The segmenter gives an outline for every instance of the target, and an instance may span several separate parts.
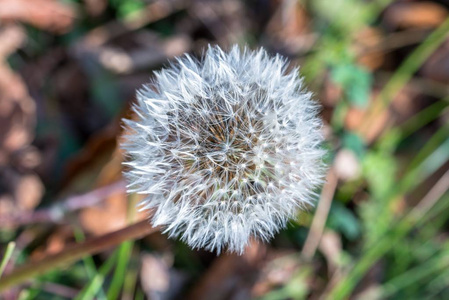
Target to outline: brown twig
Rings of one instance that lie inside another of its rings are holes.
[[[337,185],[337,178],[333,170],[334,169],[330,169],[327,178],[327,182],[324,187],[321,196],[316,212],[311,225],[310,230],[304,245],[302,252],[302,256],[307,259],[311,259],[315,253],[320,241],[331,205],[333,198]]]
[[[355,54],[359,57],[368,54],[381,52],[384,53],[408,46],[418,44],[424,40],[429,34],[429,30],[417,29],[408,30],[399,32],[395,32],[388,35],[375,44],[373,45],[362,47],[357,50]]]
[[[23,212],[19,215],[3,216],[0,222],[0,227],[4,227],[9,226],[9,227],[43,222],[60,222],[66,214],[83,208],[95,205],[112,195],[121,192],[125,192],[125,184],[123,181],[119,181],[112,184],[94,190],[85,194],[68,197],[65,200],[59,201],[52,207],[31,212]]]
[[[4,276],[0,282],[0,292],[24,282],[29,279],[44,274],[49,271],[54,269],[74,262],[87,255],[93,255],[119,244],[125,241],[137,239],[141,238],[158,230],[150,225],[147,220],[144,220],[119,230],[99,237],[93,238],[84,242],[67,247],[57,254],[48,256],[41,260],[34,262],[30,262],[14,270],[8,275]]]
[[[423,217],[438,201],[449,189],[449,171],[446,172],[422,199],[414,208],[409,214],[415,219],[419,219]]]
[[[89,32],[81,41],[82,44],[86,44],[92,47],[102,46],[112,39],[116,38],[122,35],[146,26],[151,23],[155,22],[164,18],[179,10],[183,9],[187,4],[185,1],[175,0],[168,1],[164,0],[158,0],[152,2],[139,12],[132,14],[132,17],[120,21],[114,20],[98,27]]]
[[[50,293],[61,297],[63,298],[74,299],[79,292],[79,290],[71,287],[65,286],[61,284],[50,282],[46,282],[41,285],[41,289]]]

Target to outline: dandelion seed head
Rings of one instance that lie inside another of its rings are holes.
[[[216,47],[209,47],[200,62],[186,54],[168,67],[156,73],[154,82],[141,88],[137,93],[137,102],[134,108],[138,120],[126,120],[127,134],[122,146],[127,156],[127,167],[128,191],[147,195],[141,204],[144,209],[154,209],[152,220],[154,226],[161,225],[170,236],[182,239],[193,248],[204,248],[211,251],[223,251],[242,253],[251,236],[267,241],[281,229],[285,227],[289,219],[294,218],[298,210],[313,202],[315,195],[313,191],[322,183],[325,170],[322,158],[324,153],[320,145],[323,139],[320,131],[322,124],[317,114],[318,107],[304,88],[297,69],[287,73],[287,61],[279,55],[273,57],[263,50],[256,51],[242,50],[235,46],[227,53]]]

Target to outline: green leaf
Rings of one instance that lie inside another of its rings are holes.
[[[344,63],[337,66],[333,68],[331,72],[331,76],[334,82],[340,84],[344,91],[346,97],[351,104],[358,107],[363,108],[367,107],[369,100],[372,83],[372,75],[368,71],[361,67],[353,64]]]
[[[115,250],[114,254],[109,257],[106,261],[100,268],[99,270],[85,287],[81,291],[76,297],[75,300],[87,300],[94,299],[97,294],[101,291],[106,275],[111,271],[115,264],[118,256]],[[105,297],[101,296],[101,299],[106,299]]]
[[[327,222],[327,227],[328,227],[336,231],[340,232],[349,240],[353,240],[357,239],[360,235],[361,231],[361,225],[360,223],[353,213],[353,212],[348,209],[339,202],[333,202],[329,214]]]
[[[363,166],[362,166],[364,174],[369,185],[370,190],[375,199],[383,199],[391,192],[393,185],[396,181],[397,162],[395,158],[387,152],[371,151],[366,156],[363,162]]]
[[[0,266],[0,277],[1,277],[6,266],[8,262],[12,256],[15,246],[15,242],[9,242],[6,249],[5,253],[1,261]]]
[[[343,147],[353,151],[357,156],[359,158],[363,158],[364,155],[366,151],[366,146],[362,138],[356,134],[351,132],[347,132],[343,135],[342,139]]]

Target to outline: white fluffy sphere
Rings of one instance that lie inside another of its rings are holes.
[[[138,91],[134,109],[138,120],[126,120],[127,134],[123,147],[126,152],[128,169],[125,173],[129,183],[128,191],[147,195],[141,205],[142,209],[154,210],[152,221],[154,226],[162,225],[170,236],[179,237],[193,248],[203,248],[219,252],[224,249],[233,252],[242,253],[251,236],[267,241],[302,209],[314,202],[316,188],[322,183],[324,172],[321,128],[322,124],[317,114],[317,106],[311,99],[311,94],[303,89],[297,68],[287,73],[287,61],[278,55],[273,57],[263,50],[255,51],[241,50],[236,46],[226,53],[218,47],[209,47],[200,62],[187,55],[155,74],[155,80]]]

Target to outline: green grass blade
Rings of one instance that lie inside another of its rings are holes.
[[[135,292],[136,286],[138,280],[139,272],[138,273],[140,263],[140,259],[132,259],[130,263],[126,277],[124,281],[123,292],[123,297],[126,298],[132,299]]]
[[[449,126],[445,126],[440,129],[427,143],[411,162],[409,167],[400,183],[397,186],[396,194],[406,193],[419,184],[426,178],[441,167],[449,158]]]
[[[91,280],[89,284],[85,286],[81,292],[77,296],[74,300],[89,300],[94,298],[102,289],[103,284],[106,276],[112,269],[117,259],[117,252],[114,252],[114,254],[108,258],[104,264],[100,267],[98,271],[95,275]],[[107,299],[112,299],[110,298],[104,298]]]
[[[133,245],[134,243],[130,241],[121,244],[118,252],[118,256],[117,265],[109,288],[107,292],[107,299],[117,299],[123,286],[127,268],[130,258],[132,251]]]
[[[449,33],[449,18],[448,18],[410,55],[409,55],[396,71],[382,90],[376,100],[381,100],[386,106],[394,97],[404,86],[411,78],[414,74],[428,58],[446,39]]]
[[[15,247],[15,242],[9,242],[6,249],[5,253],[0,264],[0,279],[2,275],[6,266],[12,255]]]
[[[91,283],[96,279],[99,274],[92,256],[87,256],[82,259],[88,278]],[[81,229],[75,227],[74,231],[74,235],[77,242],[81,242],[85,240],[85,238],[84,234]],[[100,286],[98,291],[99,297],[99,299],[106,299],[106,295],[102,287]]]
[[[446,111],[449,104],[449,97],[436,102],[433,104],[418,112],[413,116],[398,126],[394,127],[383,133],[376,143],[378,146],[382,144],[387,140],[392,137],[398,134],[399,135],[395,142],[394,147],[396,147],[400,142],[414,133],[426,125],[435,120],[440,116]]]
[[[438,255],[430,259],[426,262],[415,267],[403,273],[399,276],[391,280],[383,285],[382,298],[387,298],[393,295],[402,289],[406,288],[406,287],[418,282],[429,276],[437,274],[443,270],[447,269],[449,266],[449,252],[445,249]]]
[[[120,245],[117,264],[111,283],[107,293],[107,299],[117,299],[123,286],[126,275],[127,268],[130,260],[134,243],[133,241],[126,241]],[[127,221],[130,222],[134,220],[136,216],[136,210],[135,208],[138,202],[138,198],[137,194],[131,194],[129,197],[129,202],[127,216]]]
[[[411,218],[407,216],[397,223],[392,225],[389,231],[384,233],[383,237],[369,249],[359,260],[347,276],[340,281],[330,293],[330,299],[345,299],[349,297],[353,289],[362,277],[376,261],[380,259],[386,253],[420,221]],[[443,140],[437,139],[441,145],[436,148],[432,146],[433,152],[429,153],[426,147],[417,155],[421,164],[413,169],[398,185],[397,191],[392,195],[392,199],[396,199],[398,195],[406,193],[419,184],[440,167],[449,159],[449,151],[446,151],[449,146],[449,139]],[[420,155],[423,151],[425,154]]]
[[[436,102],[433,104],[420,111],[414,116],[409,119],[399,126],[401,133],[401,138],[403,139],[409,136],[418,130],[436,119],[444,113],[449,104],[449,97]]]

